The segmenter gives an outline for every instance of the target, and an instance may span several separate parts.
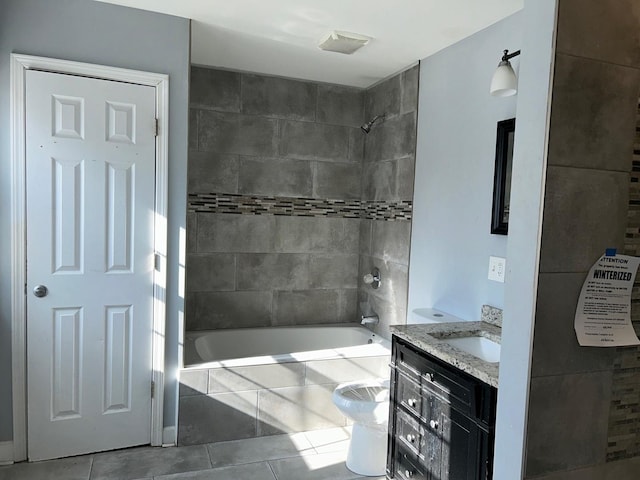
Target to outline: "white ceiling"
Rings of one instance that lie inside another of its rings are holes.
[[[98,0],[192,19],[192,63],[202,65],[360,87],[367,87],[476,32],[521,9],[524,0],[234,0]],[[352,55],[347,55],[319,50],[317,44],[331,29],[361,34],[374,38],[369,44]],[[501,52],[495,52],[497,64]]]

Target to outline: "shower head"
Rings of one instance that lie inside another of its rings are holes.
[[[363,132],[367,134],[370,132],[373,125],[376,121],[380,119],[384,119],[385,115],[384,113],[380,115],[377,115],[371,120],[360,127]]]

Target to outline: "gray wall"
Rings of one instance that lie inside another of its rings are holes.
[[[422,61],[421,68],[416,175],[409,292],[409,311],[419,308],[434,307],[468,320],[479,320],[482,304],[504,308],[504,285],[487,279],[489,255],[506,257],[507,236],[490,234],[497,121],[515,117],[517,97],[499,98],[491,97],[488,92],[490,80],[504,49],[520,50],[522,39],[522,14],[518,13]],[[517,71],[521,59],[517,56],[512,62]]]
[[[409,320],[413,308],[436,306],[469,320],[479,319],[482,302],[504,307],[504,314],[496,434],[494,479],[523,479],[531,347],[537,278],[542,194],[544,188],[548,103],[554,46],[555,0],[525,0],[522,11],[449,48],[421,61],[421,71],[415,196],[409,290]],[[496,122],[511,116],[518,116],[514,154],[509,234],[506,238],[490,235],[490,229],[496,130]],[[519,93],[514,98],[494,98],[489,95],[489,83],[503,49],[515,50],[521,47],[524,53],[513,62],[518,71]],[[506,282],[504,286],[486,280],[489,255],[507,256]]]
[[[364,109],[364,92],[359,89],[197,67],[192,67],[190,124],[192,133],[189,158],[189,193],[220,193],[279,197],[359,200],[362,156],[363,134],[360,130]],[[190,212],[188,224],[187,295],[187,330],[349,322],[356,318],[359,233],[359,219],[268,215]]]
[[[505,306],[503,323],[495,450],[494,478],[523,479],[526,453],[527,412],[530,376],[530,368],[537,286],[542,214],[542,205],[545,183],[551,88],[555,48],[556,0],[525,0],[522,16],[523,39],[521,60],[518,78],[517,111],[518,122],[514,147],[511,206],[507,252],[507,267],[505,289]]]
[[[365,120],[370,120],[376,115],[386,114],[384,121],[376,123],[369,134],[365,137],[362,185],[362,200],[371,203],[380,202],[392,205],[397,202],[411,202],[413,198],[419,78],[419,67],[417,65],[366,90],[365,99]],[[411,220],[382,221],[364,219],[361,224],[360,237],[359,296],[360,308],[366,313],[375,312],[381,320],[375,331],[386,337],[390,336],[388,329],[389,325],[406,323]],[[364,275],[371,272],[374,266],[381,271],[382,283],[379,289],[373,289],[362,281]]]
[[[637,392],[637,349],[601,349],[578,347],[572,326],[578,294],[588,268],[608,246],[623,248],[628,210],[629,174],[640,82],[640,5],[634,1],[559,0],[557,56],[555,52],[556,0],[527,0],[520,15],[523,54],[520,59],[519,87],[510,231],[507,240],[507,282],[504,289],[504,317],[494,477],[555,480],[592,479],[635,479],[639,467],[634,399],[630,408],[616,403],[624,392]],[[465,91],[447,89],[447,82],[456,77],[455,71],[436,86],[445,98],[439,108],[478,108],[477,99],[488,95],[481,90],[465,104],[457,102]],[[486,67],[473,60],[486,46],[481,40],[464,57],[455,57],[456,45],[438,54],[453,64],[471,62],[470,73]],[[460,291],[457,300],[470,307],[464,285],[477,283],[460,277],[450,287]],[[420,102],[420,131],[440,128],[429,120],[425,105]],[[420,233],[419,189],[416,190],[413,243]],[[416,184],[422,186],[421,153],[423,146],[419,132]],[[427,59],[422,62],[422,93],[430,81]],[[466,261],[469,248],[442,250],[441,255],[459,253]],[[420,265],[412,250],[410,303],[413,299],[413,269]],[[465,190],[450,183],[446,185],[462,196]],[[483,76],[482,89],[486,88],[491,72]],[[519,47],[501,42],[497,49]],[[481,34],[501,28],[499,23]],[[457,313],[468,319],[461,308]]]
[[[632,395],[640,383],[636,368],[616,376],[616,355],[626,350],[637,365],[638,349],[591,348],[578,346],[573,327],[575,309],[581,286],[591,265],[609,246],[623,250],[629,210],[629,174],[633,154],[638,98],[640,94],[640,4],[635,0],[559,0],[558,29],[544,214],[531,375],[526,478],[563,479],[603,478],[630,479],[638,477],[638,459],[605,462],[637,456],[637,399],[630,408],[611,401],[614,393],[621,399],[621,389]],[[621,414],[627,417],[626,430],[611,436],[610,413],[617,422]],[[636,439],[625,446],[625,434]]]
[[[249,74],[193,67],[191,92],[189,176],[190,211],[188,215],[187,330],[346,322],[357,321],[359,311],[378,314],[382,320],[377,330],[388,337],[388,324],[405,322],[410,220],[367,219],[367,205],[392,209],[400,201],[410,204],[412,200],[418,80],[417,66],[366,90]],[[236,194],[230,199],[238,205],[253,198],[297,199],[340,200],[355,204],[356,218],[317,215],[310,217],[274,215],[253,211],[241,216],[195,206],[196,201],[208,202],[205,194]],[[382,270],[382,288],[376,291],[364,285],[361,278],[375,266]],[[359,128],[366,120],[383,112],[387,114],[385,121],[377,123],[367,136]]]
[[[3,0],[0,18],[0,202],[3,206],[0,211],[0,376],[3,380],[0,386],[0,441],[12,439],[11,374],[11,351],[10,218],[10,207],[9,78],[9,56],[11,52],[58,58],[170,74],[169,197],[169,235],[167,305],[165,426],[176,425],[177,395],[178,337],[182,315],[182,294],[179,290],[179,267],[183,262],[180,257],[180,231],[185,225],[186,172],[190,25],[188,20],[84,0]]]

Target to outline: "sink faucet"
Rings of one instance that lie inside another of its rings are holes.
[[[366,326],[366,325],[370,324],[371,325],[375,325],[379,323],[379,318],[377,314],[374,314],[370,315],[362,315],[361,318],[361,324]]]

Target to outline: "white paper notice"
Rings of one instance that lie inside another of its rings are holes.
[[[636,335],[631,320],[631,307],[630,303],[632,290],[637,270],[640,263],[640,257],[635,257],[620,255],[608,256],[604,255],[591,268],[582,288],[577,307],[574,326],[580,346],[589,346],[606,347],[615,346],[638,345],[640,341]]]

